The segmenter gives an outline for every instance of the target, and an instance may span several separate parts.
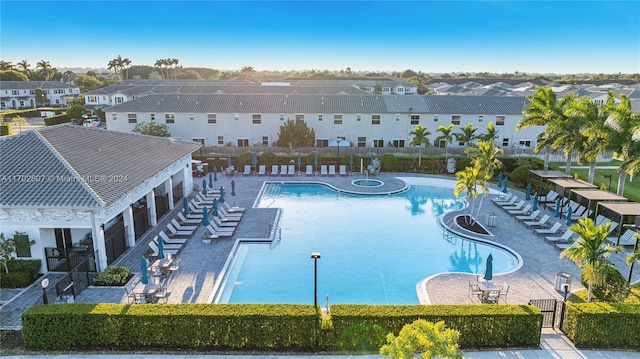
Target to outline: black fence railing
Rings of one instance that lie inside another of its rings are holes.
[[[73,268],[63,277],[55,283],[51,283],[47,288],[43,288],[43,295],[37,300],[36,304],[48,304],[67,303],[74,302],[76,297],[91,284],[93,279],[97,274],[94,253],[90,256],[85,257],[83,261]]]

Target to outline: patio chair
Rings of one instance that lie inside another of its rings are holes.
[[[224,203],[220,204],[220,206],[225,208],[227,212],[232,213],[236,213],[243,212],[247,209],[243,207],[230,206],[226,200]]]
[[[572,236],[576,233],[570,230],[568,230],[561,236],[553,236],[545,237],[545,241],[548,243],[552,244],[561,243],[568,243],[572,241]]]
[[[337,175],[336,174],[336,169],[335,165],[329,165],[328,168],[328,175],[333,176]]]
[[[517,199],[519,199],[515,196],[512,196],[509,200],[505,201],[494,201],[495,204],[499,206],[507,206],[514,205]]]
[[[278,175],[278,170],[279,166],[277,165],[272,165],[272,168],[270,174],[272,176]]]
[[[526,202],[525,200],[520,200],[517,204],[509,206],[501,206],[504,211],[517,210],[519,210],[525,206]]]
[[[555,249],[561,251],[563,251],[568,248],[576,246],[576,243],[574,242],[572,243],[561,243],[555,244]]]
[[[491,199],[492,201],[497,203],[500,202],[508,202],[513,197],[513,193],[511,192],[510,192],[507,194],[500,192],[500,195],[496,196],[496,197]]]
[[[518,220],[527,221],[531,221],[535,220],[540,213],[540,210],[536,210],[529,215],[516,216],[515,218]]]
[[[287,169],[287,165],[281,165],[280,168],[280,175],[285,176],[288,174]]]
[[[259,169],[257,174],[258,176],[262,176],[266,175],[266,166],[264,165],[259,165]]]
[[[292,176],[296,174],[295,165],[290,165],[288,166],[288,170],[287,174],[290,176]]]
[[[169,294],[166,290],[166,288],[165,286],[161,286],[160,288],[159,286],[154,295],[155,300],[158,304],[161,300],[165,305],[168,301]]]
[[[171,221],[171,224],[179,231],[195,231],[197,228],[197,226],[185,225],[181,225],[174,217]]]
[[[307,165],[306,168],[306,172],[304,173],[308,176],[309,176],[313,175],[313,166],[311,165]]]
[[[240,222],[234,221],[221,221],[219,217],[214,217],[216,216],[212,217],[212,223],[214,223],[219,227],[237,227],[239,223]]]
[[[138,303],[137,296],[133,292],[133,288],[131,284],[129,283],[128,282],[125,286],[125,290],[128,304],[136,304]]]
[[[548,229],[542,228],[535,229],[535,233],[539,236],[539,235],[548,234],[555,234],[560,229],[561,225],[561,223],[560,222],[556,222],[552,227]]]
[[[345,176],[347,175],[346,166],[347,165],[340,165],[339,168],[339,175],[341,176]]]
[[[174,260],[169,268],[169,270],[172,275],[175,273],[175,274],[179,274],[181,259],[179,258]]]
[[[230,237],[234,234],[235,228],[231,228],[231,230],[224,230],[220,228],[216,227],[211,224],[210,225],[206,227],[206,228],[210,235],[209,238]]]
[[[635,236],[634,238],[635,233],[632,229],[628,229],[625,233],[621,235],[619,241],[619,245],[626,246],[634,246],[636,241]],[[618,236],[609,236],[611,237],[607,237],[607,241],[611,242],[612,245],[617,245],[618,241]]]
[[[184,245],[188,240],[189,239],[183,238],[170,238],[164,231],[160,231],[159,234],[159,235],[163,240],[166,244],[179,244]]]
[[[185,217],[189,220],[197,220],[200,222],[202,221],[204,214],[203,216],[203,211],[202,209],[194,211],[191,206],[189,206],[189,210],[190,212]]]
[[[244,214],[240,212],[238,213],[231,213],[227,211],[225,207],[219,207],[218,210],[219,215],[218,218],[223,221],[240,221],[243,215]]]
[[[511,210],[507,211],[509,214],[514,215],[524,215],[530,212],[530,211],[532,207],[530,204],[526,204],[524,208],[520,210]]]
[[[522,222],[528,227],[546,227],[546,225],[550,217],[550,216],[546,214],[544,215],[543,215],[539,221],[528,221]]]
[[[209,206],[213,204],[213,200],[214,198],[218,198],[220,196],[213,196],[209,197],[201,194],[202,193],[198,193],[195,197],[196,205],[200,207],[202,207],[206,205]]]
[[[199,224],[202,220],[203,216],[204,215],[200,214],[199,218],[186,218],[182,212],[179,212],[178,215],[178,220],[183,224]]]
[[[194,231],[189,231],[185,230],[183,231],[179,231],[170,223],[167,224],[167,229],[168,229],[170,233],[168,234],[170,237],[179,236],[192,236]]]
[[[473,301],[473,298],[474,296],[479,298],[480,299],[482,292],[479,288],[477,284],[475,285],[472,284],[470,280],[469,283],[469,296]]]
[[[498,301],[500,297],[504,297],[504,302],[506,305],[507,301],[507,297],[508,293],[510,287],[508,283],[505,282],[499,293],[499,296]]]
[[[325,176],[328,175],[327,169],[327,165],[321,165],[321,167],[320,174]]]
[[[574,216],[573,214],[571,220],[573,221],[577,221],[580,219],[584,219],[591,216],[593,213],[593,211],[589,209],[590,210],[586,210],[586,207],[585,210],[581,215]]]
[[[209,206],[210,208],[210,204],[200,204],[194,199],[190,202],[189,203],[189,209],[194,212],[198,212],[202,213],[202,211],[205,206]]]
[[[604,221],[608,221],[610,220],[606,217],[600,214],[599,214],[596,219],[595,222],[596,225],[601,225]]]
[[[250,175],[251,173],[251,165],[245,165],[244,169],[243,176]]]
[[[544,196],[540,196],[545,198],[539,198],[539,203],[548,203],[553,202],[554,204],[559,195],[558,193],[553,190],[551,190]]]

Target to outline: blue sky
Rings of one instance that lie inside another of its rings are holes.
[[[132,65],[152,65],[159,58],[177,58],[183,67],[206,67],[220,69],[237,69],[251,65],[257,70],[319,69],[338,70],[350,67],[353,71],[416,70],[427,72],[482,71],[493,72],[582,73],[635,73],[640,72],[640,1],[390,1],[257,1],[194,1],[10,1],[0,0],[0,58],[15,63],[25,58],[34,66],[40,60],[47,60],[55,67],[106,67],[107,62],[118,55],[132,59]]]

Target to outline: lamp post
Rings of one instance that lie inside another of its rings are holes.
[[[343,140],[339,138],[337,139],[338,149],[337,153],[338,161],[338,166],[340,163],[340,144],[342,141]]]
[[[312,252],[311,254],[311,258],[314,259],[314,305],[317,309],[318,304],[317,285],[317,260],[322,257],[321,256],[319,252]]]
[[[48,298],[46,288],[47,288],[49,284],[49,280],[50,279],[46,278],[42,280],[41,284],[43,291],[43,297],[42,295],[43,304],[48,304]]]
[[[609,180],[608,191],[610,191],[611,187],[612,174],[608,174],[606,175],[602,175],[603,178],[608,178]]]

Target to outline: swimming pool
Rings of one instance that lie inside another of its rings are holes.
[[[257,207],[266,206],[284,208],[279,225],[281,229],[281,240],[275,245],[256,243],[246,243],[239,245],[232,264],[228,270],[226,282],[217,302],[222,303],[313,303],[314,260],[309,257],[315,251],[322,253],[318,263],[318,294],[320,303],[324,303],[327,294],[331,303],[403,304],[417,304],[416,284],[427,276],[442,272],[484,273],[485,258],[492,253],[494,274],[514,269],[518,263],[517,257],[501,248],[457,237],[445,240],[442,229],[437,223],[437,217],[444,212],[462,208],[464,203],[453,196],[451,188],[415,185],[405,192],[392,195],[357,195],[339,192],[320,184],[271,184],[265,185]]]

